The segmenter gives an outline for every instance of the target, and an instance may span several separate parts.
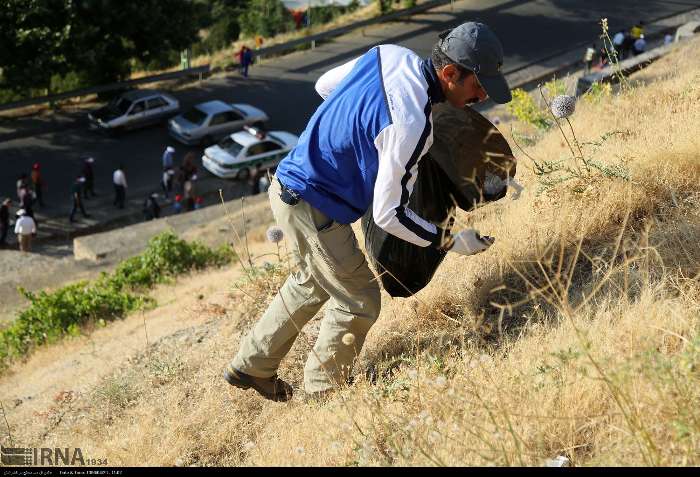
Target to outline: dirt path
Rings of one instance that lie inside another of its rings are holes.
[[[158,304],[157,308],[141,313],[136,313],[89,334],[40,349],[31,356],[26,363],[18,364],[0,379],[0,396],[15,440],[25,445],[30,441],[47,435],[57,424],[56,410],[77,397],[89,395],[99,383],[116,370],[129,368],[132,361],[147,350],[147,340],[150,345],[206,324],[208,320],[233,317],[231,294],[235,282],[242,277],[240,264],[221,269],[206,271],[181,278],[175,284],[159,286],[152,294]],[[273,252],[274,245],[258,240],[265,234],[264,229],[251,232],[250,250],[255,257]],[[4,423],[0,434],[3,444],[9,444]]]

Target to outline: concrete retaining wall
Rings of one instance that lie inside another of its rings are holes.
[[[87,260],[95,262],[118,259],[137,254],[145,248],[151,237],[170,229],[179,236],[186,239],[197,239],[209,244],[222,243],[220,234],[230,234],[232,240],[236,233],[242,234],[244,227],[241,206],[243,202],[245,213],[245,226],[246,230],[272,222],[273,218],[269,206],[267,194],[260,194],[256,196],[233,200],[226,203],[229,212],[227,216],[223,205],[215,205],[194,211],[166,217],[121,228],[106,232],[74,238],[74,259],[79,260]]]

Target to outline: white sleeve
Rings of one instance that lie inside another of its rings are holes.
[[[321,76],[317,81],[315,85],[315,88],[319,95],[325,100],[352,69],[360,58],[360,56],[350,61],[328,71]]]
[[[15,224],[15,228],[14,230],[15,234],[19,234],[21,229],[20,228],[20,220],[17,220]]]
[[[31,233],[34,234],[35,234],[37,230],[36,229],[36,224],[34,220],[32,218],[31,223]]]
[[[375,140],[379,158],[378,171],[374,189],[373,214],[375,223],[388,233],[418,246],[439,245],[443,231],[408,208],[408,203],[416,178],[419,160],[428,150],[432,139],[430,132],[431,125],[423,121],[400,125],[393,124],[382,130]]]

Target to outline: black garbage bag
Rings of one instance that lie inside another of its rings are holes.
[[[485,180],[491,175],[503,180],[515,175],[515,162],[510,147],[499,131],[489,120],[470,108],[461,110],[442,103],[433,109],[434,142],[429,151],[419,164],[416,181],[409,202],[409,208],[423,218],[445,229],[448,233],[452,227],[456,206],[468,212],[478,204],[501,199],[506,193],[506,185],[496,189],[484,187]],[[384,289],[393,297],[407,297],[418,292],[430,282],[446,253],[431,246],[421,247],[389,234],[374,223],[371,206],[362,219],[362,225],[367,253],[379,276]]]

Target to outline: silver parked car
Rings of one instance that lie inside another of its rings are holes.
[[[107,105],[88,114],[88,118],[91,129],[115,132],[156,124],[178,113],[180,109],[179,101],[175,98],[168,94],[152,90],[134,90],[123,94],[115,98]]]
[[[247,125],[262,127],[269,118],[263,111],[248,104],[229,104],[218,100],[214,100],[196,105],[192,108],[170,120],[168,126],[170,135],[177,140],[188,145],[202,144],[206,146],[214,143],[221,138],[241,129]]]

